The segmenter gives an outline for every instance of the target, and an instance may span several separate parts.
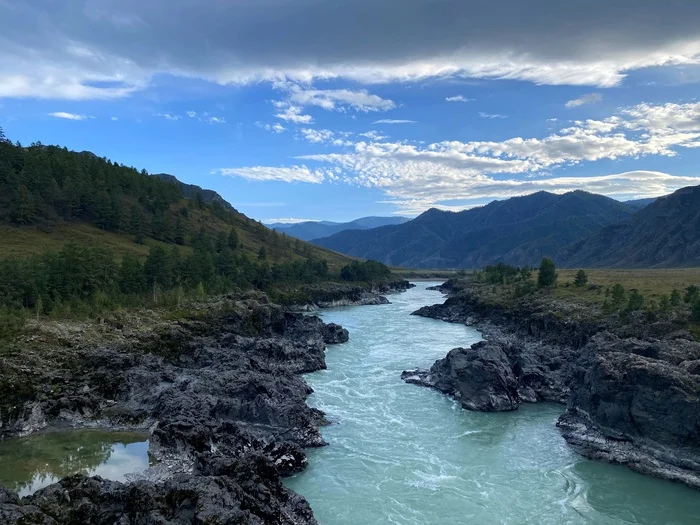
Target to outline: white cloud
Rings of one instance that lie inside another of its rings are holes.
[[[212,124],[221,124],[226,123],[226,119],[224,117],[208,116],[203,119],[203,121]]]
[[[111,119],[113,121],[118,121],[119,119],[118,117],[114,116],[112,116]]]
[[[281,167],[258,166],[239,168],[225,168],[218,170],[223,176],[241,177],[249,180],[258,181],[273,181],[313,183],[318,184],[329,178],[335,177],[330,170],[312,170],[302,164],[301,166]]]
[[[309,89],[304,89],[294,86],[289,98],[290,103],[301,106],[317,106],[327,110],[343,110],[346,108],[351,108],[357,111],[366,112],[388,111],[395,108],[396,104],[392,100],[384,99],[376,95],[370,94],[367,90],[354,91],[346,89],[329,90]]]
[[[391,125],[398,124],[413,124],[418,122],[413,120],[395,119],[382,119],[374,122],[372,123],[375,124],[387,124]]]
[[[186,113],[188,117],[192,118],[196,118],[197,114],[195,111],[187,111]]]
[[[48,115],[53,117],[58,118],[70,120],[75,120],[79,121],[94,118],[86,115],[66,112],[53,112]]]
[[[290,122],[297,124],[309,124],[313,122],[313,118],[309,115],[303,114],[302,112],[302,108],[294,105],[285,105],[283,111],[279,113],[275,114],[275,117]],[[276,105],[279,103],[274,104],[278,107],[280,107]]]
[[[309,128],[304,128],[300,130],[300,131],[304,139],[312,143],[323,143],[333,141],[335,135],[333,131],[326,129],[322,129],[318,130]]]
[[[582,189],[612,196],[630,198],[665,194],[683,186],[700,183],[700,178],[640,170],[609,175],[566,177],[549,175],[557,168],[607,159],[611,160],[649,156],[675,156],[679,148],[700,148],[700,103],[655,105],[643,104],[620,110],[617,114],[601,120],[576,121],[570,126],[541,138],[516,137],[501,141],[444,141],[426,145],[404,142],[362,142],[341,144],[352,148],[348,151],[300,156],[299,160],[325,165],[327,174],[337,169],[336,178],[344,183],[380,189],[402,213],[420,212],[435,205],[445,209],[462,208],[496,198],[503,198],[543,190],[558,192]],[[334,180],[320,169],[315,175],[318,181]],[[311,170],[304,166],[300,177],[304,179]],[[315,137],[316,130],[310,130],[308,136]],[[264,174],[268,168],[256,167]],[[293,174],[300,168],[291,167]],[[330,135],[320,140],[331,140]]]
[[[387,135],[383,135],[376,131],[372,130],[367,132],[361,133],[358,135],[367,138],[373,141],[380,141],[389,138]]]
[[[262,222],[266,224],[280,223],[281,224],[295,224],[307,222],[321,222],[317,219],[313,219],[291,218],[272,218],[268,219],[264,219]]]
[[[156,116],[161,117],[167,120],[174,121],[180,120],[181,117],[178,115],[173,115],[169,113],[157,113],[153,115]]]
[[[582,96],[576,99],[570,100],[564,105],[568,108],[573,108],[588,104],[596,103],[601,102],[603,98],[601,94],[597,93],[590,93]]]
[[[507,118],[507,116],[499,114],[491,114],[483,112],[479,112],[479,116],[482,118],[491,119],[503,119]]]
[[[279,123],[276,123],[272,125],[270,124],[265,124],[264,127],[265,130],[278,134],[280,134],[288,130],[284,126]]]
[[[446,97],[446,101],[449,102],[460,102],[464,103],[474,101],[474,99],[470,99],[465,97],[462,95],[458,95],[456,96]]]

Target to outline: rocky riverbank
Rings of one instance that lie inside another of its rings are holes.
[[[175,320],[152,312],[111,314],[99,323],[47,322],[0,352],[0,438],[20,436],[52,428],[91,428],[147,431],[150,435],[150,454],[157,463],[143,478],[126,484],[76,474],[21,500],[15,494],[0,488],[0,520],[3,524],[142,523],[267,523],[316,524],[307,501],[284,487],[280,477],[304,470],[307,461],[302,448],[325,445],[318,428],[325,423],[323,414],[304,403],[311,390],[298,374],[324,369],[326,345],[348,341],[347,330],[269,303],[265,295],[254,293],[241,296],[229,296],[214,304],[203,304]]]
[[[456,348],[428,370],[408,370],[401,376],[408,382],[435,388],[458,399],[465,409],[487,411],[515,410],[523,402],[552,401],[566,403],[567,409],[557,424],[566,440],[578,451],[589,458],[627,465],[634,470],[700,488],[700,344],[672,320],[650,321],[641,314],[633,315],[623,324],[618,317],[604,316],[592,307],[554,299],[545,293],[505,303],[491,300],[486,286],[477,283],[451,282],[439,289],[450,295],[444,304],[422,308],[414,314],[478,327],[486,339],[468,348]]]
[[[279,302],[301,311],[314,311],[325,308],[344,306],[356,306],[389,304],[388,294],[399,293],[416,286],[403,279],[394,279],[376,283],[357,284],[349,283],[325,283],[317,285],[309,285],[287,291],[279,296]]]

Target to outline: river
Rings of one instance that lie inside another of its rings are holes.
[[[571,450],[554,426],[564,407],[553,404],[526,405],[510,413],[479,413],[462,410],[457,403],[436,391],[403,383],[399,376],[405,368],[428,367],[454,347],[470,345],[481,338],[473,328],[409,315],[419,307],[443,301],[439,293],[425,289],[434,283],[418,283],[417,287],[391,298],[391,305],[337,308],[320,312],[323,321],[339,323],[350,331],[350,342],[328,348],[327,369],[304,377],[315,390],[308,403],[324,411],[332,424],[322,429],[328,447],[308,451],[310,468],[285,483],[308,499],[321,525],[360,524],[386,524],[565,525],[592,524],[697,525],[700,521],[700,493],[673,483],[642,476],[623,467],[588,461]]]

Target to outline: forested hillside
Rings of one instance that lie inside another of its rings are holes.
[[[608,268],[651,268],[696,267],[700,266],[700,186],[693,186],[680,189],[670,195],[657,199],[627,220],[607,227],[561,250],[556,257],[558,264],[569,267]]]
[[[43,313],[67,314],[71,312],[140,304],[145,302],[178,304],[185,295],[203,295],[253,287],[264,290],[276,284],[308,283],[340,277],[341,270],[351,259],[273,231],[241,214],[228,204],[217,199],[205,199],[202,194],[170,178],[155,177],[86,152],[76,153],[63,148],[36,143],[26,147],[11,143],[0,131],[0,308],[8,311],[32,309],[39,315]]]

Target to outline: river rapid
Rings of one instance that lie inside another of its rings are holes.
[[[322,430],[328,447],[308,451],[310,465],[306,471],[286,481],[287,485],[308,499],[321,525],[360,524],[467,524],[490,525],[602,524],[687,525],[700,523],[700,493],[680,485],[643,476],[625,468],[586,460],[571,450],[559,434],[554,424],[565,407],[553,404],[526,405],[509,413],[480,413],[465,411],[453,400],[436,391],[403,383],[399,376],[405,368],[428,367],[454,347],[470,345],[481,338],[476,329],[411,315],[418,308],[443,301],[442,294],[425,288],[438,283],[421,283],[406,293],[390,296],[391,305],[336,308],[320,312],[324,321],[337,323],[350,330],[350,342],[328,349],[326,370],[304,376],[315,391],[308,403],[324,411],[332,424]]]

